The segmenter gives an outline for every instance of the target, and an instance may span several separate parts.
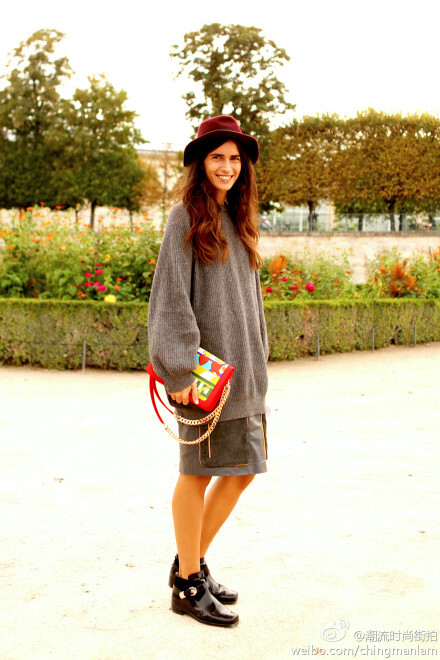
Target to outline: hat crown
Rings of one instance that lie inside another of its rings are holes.
[[[214,131],[224,130],[236,132],[240,134],[243,134],[239,124],[234,117],[227,115],[223,115],[205,119],[200,125],[197,134],[197,139]]]
[[[209,146],[211,139],[220,138],[225,140],[223,141],[233,140],[241,145],[253,164],[257,163],[259,156],[259,149],[257,140],[253,137],[243,132],[237,120],[233,117],[229,115],[219,115],[219,116],[208,118],[202,121],[197,132],[197,136],[185,147],[184,154],[184,165],[187,166],[199,155],[203,146]]]

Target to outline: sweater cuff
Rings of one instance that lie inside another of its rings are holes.
[[[174,393],[182,390],[192,384],[195,380],[193,373],[189,372],[178,376],[167,376],[165,379],[165,388],[168,393]]]

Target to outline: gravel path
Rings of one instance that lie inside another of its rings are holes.
[[[439,511],[439,395],[440,343],[411,348],[403,347],[270,364],[269,472],[254,479],[207,555],[213,576],[241,593],[234,610],[240,614],[240,626],[231,630],[217,629],[171,613],[167,579],[174,548],[170,501],[177,473],[177,445],[164,434],[147,403],[146,374],[97,371],[59,372],[22,367],[0,367],[0,579],[0,660],[55,659],[81,660],[208,659],[288,658],[294,654],[319,655],[385,655],[388,648],[419,655],[440,649]]]

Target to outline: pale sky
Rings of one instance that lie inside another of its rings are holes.
[[[257,0],[241,0],[210,3],[206,0],[155,2],[123,0],[115,4],[82,0],[66,3],[55,0],[24,0],[4,8],[0,28],[0,74],[4,73],[8,52],[39,28],[55,28],[67,34],[59,52],[68,56],[71,66],[77,74],[72,87],[85,86],[88,75],[103,73],[117,89],[125,89],[129,96],[127,107],[140,115],[136,123],[150,144],[146,147],[161,148],[168,142],[181,149],[191,138],[191,127],[185,118],[186,106],[181,96],[189,86],[184,79],[173,80],[177,65],[169,56],[170,45],[183,42],[183,35],[210,23],[251,25],[262,28],[264,35],[286,50],[292,60],[277,74],[289,91],[289,100],[296,105],[296,115],[336,112],[342,116],[350,116],[368,107],[388,111],[440,113],[440,92],[439,75],[440,49],[439,32],[440,0],[423,0],[407,3],[402,0],[372,0],[360,3],[355,0],[272,0],[262,3]]]

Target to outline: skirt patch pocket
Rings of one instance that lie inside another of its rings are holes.
[[[248,417],[244,418],[229,420],[218,423],[211,435],[199,444],[199,463],[204,467],[223,467],[245,465],[249,464],[251,460],[251,452],[249,444],[249,422]],[[199,427],[199,437],[208,429],[207,425]]]

